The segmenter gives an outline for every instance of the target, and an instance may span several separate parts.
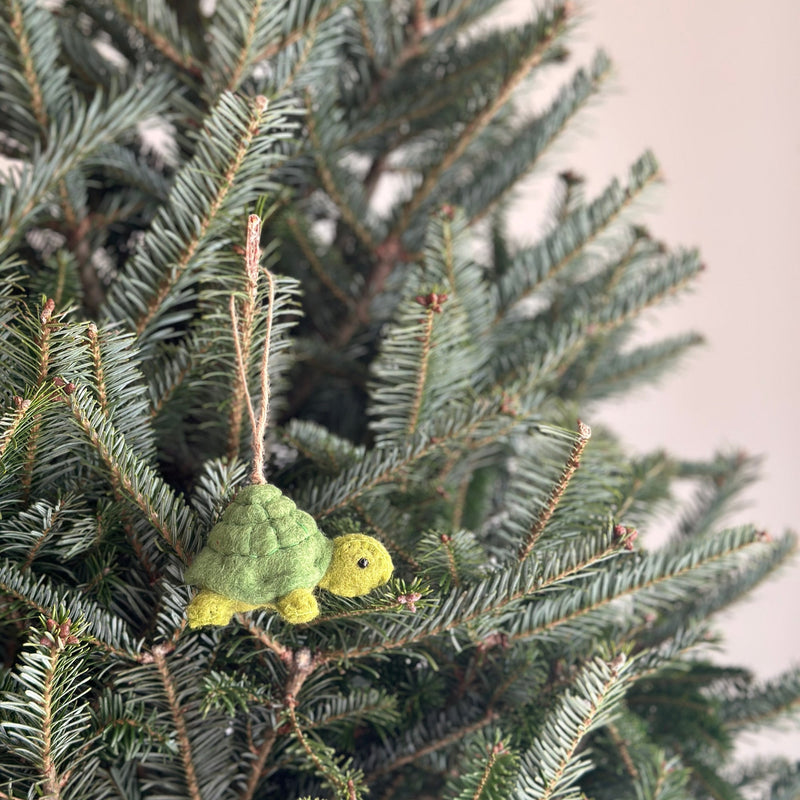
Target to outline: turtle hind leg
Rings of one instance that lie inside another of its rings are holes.
[[[294,624],[299,624],[309,622],[318,616],[319,610],[316,599],[310,589],[299,588],[275,600],[274,606],[285,621]]]
[[[234,613],[241,610],[241,603],[227,598],[208,589],[203,589],[196,595],[187,608],[187,616],[189,627],[193,629],[205,626],[223,626],[229,623]]]

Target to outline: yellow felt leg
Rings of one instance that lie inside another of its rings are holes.
[[[219,626],[227,625],[235,612],[242,609],[237,608],[240,604],[212,591],[204,589],[197,594],[187,608],[187,620],[190,628],[197,628],[210,625]]]
[[[296,624],[308,622],[317,617],[319,613],[317,602],[312,592],[307,589],[296,589],[275,601],[275,607],[283,618],[289,623]]]

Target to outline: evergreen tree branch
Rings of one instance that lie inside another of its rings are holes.
[[[362,40],[368,59],[373,62],[377,62],[377,55],[372,40],[366,15],[366,10],[364,4],[364,0],[356,0],[354,6],[354,10],[357,17],[361,34]]]
[[[25,557],[20,566],[20,570],[24,572],[30,569],[32,565],[43,545],[53,531],[59,525],[61,516],[63,511],[69,504],[69,497],[62,502],[58,503],[53,509],[51,514],[46,518],[46,523],[37,534],[36,540],[29,549]]]
[[[703,268],[696,253],[689,251],[672,255],[645,277],[640,277],[617,296],[599,310],[590,307],[575,311],[575,317],[555,324],[549,319],[536,319],[530,322],[505,320],[505,330],[498,347],[507,346],[496,366],[495,389],[515,379],[526,381],[527,392],[553,378],[562,381],[584,352],[588,345],[619,329],[670,296],[686,288]],[[548,341],[546,361],[531,360],[531,340],[540,349],[543,345],[538,336],[545,336]],[[516,330],[517,339],[523,343],[516,348],[508,336],[511,325]],[[532,325],[530,334],[519,337],[520,330],[527,324]]]
[[[539,736],[521,760],[521,771],[514,796],[528,800],[547,800],[564,797],[578,797],[569,790],[582,774],[592,767],[586,758],[576,758],[579,746],[590,731],[607,723],[614,713],[624,694],[628,680],[624,657],[618,657],[609,665],[597,660],[585,666],[572,688],[547,718]]]
[[[143,513],[155,529],[170,546],[181,561],[187,564],[188,556],[182,537],[192,524],[192,515],[189,509],[174,496],[172,492],[150,467],[144,465],[126,449],[124,439],[106,419],[102,411],[89,396],[85,387],[80,387],[67,397],[67,402],[77,423],[98,453],[115,482]]]
[[[206,201],[203,215],[195,222],[193,235],[186,240],[181,251],[175,257],[168,273],[164,275],[158,284],[145,309],[135,320],[135,330],[140,336],[161,310],[162,305],[190,264],[233,186],[234,180],[245,159],[251,142],[259,132],[262,122],[262,117],[267,107],[267,99],[259,96],[253,104],[246,121],[246,125],[238,138],[238,145],[235,151],[229,155],[225,171]]]
[[[59,777],[52,755],[52,717],[53,713],[52,704],[53,685],[59,653],[58,647],[50,647],[50,663],[45,673],[42,697],[43,714],[42,737],[42,771],[43,777],[42,790],[47,797],[51,797],[55,800],[60,800],[62,783]]]
[[[702,476],[701,486],[682,514],[671,537],[677,541],[688,538],[701,536],[711,531],[723,516],[736,508],[735,503],[741,494],[757,477],[758,460],[742,452],[719,454],[716,459],[714,475]]]
[[[56,305],[52,299],[48,299],[45,303],[39,317],[40,328],[35,343],[39,362],[35,385],[37,390],[43,387],[47,378],[50,365],[50,345],[52,329],[55,323],[51,318]],[[23,499],[27,500],[30,492],[36,456],[36,452],[41,425],[41,415],[33,423],[27,443],[27,449],[20,480],[23,491]]]
[[[598,239],[633,203],[645,189],[660,178],[658,164],[651,152],[646,152],[631,168],[629,184],[623,191],[615,180],[596,200],[587,206],[581,206],[570,214],[555,230],[539,243],[518,253],[507,271],[494,287],[495,301],[497,312],[495,323],[501,322],[511,308],[527,297],[546,281],[558,274]]]
[[[607,536],[588,545],[584,542],[582,550],[573,550],[568,558],[545,554],[537,561],[533,558],[494,574],[474,586],[450,593],[435,610],[435,614],[421,622],[392,631],[390,635],[383,633],[368,644],[334,651],[322,651],[317,655],[321,663],[357,658],[402,648],[483,619],[490,619],[510,605],[530,595],[545,591],[550,587],[561,583],[618,553],[625,542],[619,539],[609,541]]]
[[[579,467],[582,454],[591,436],[591,428],[578,419],[578,429],[579,437],[573,447],[568,460],[557,484],[553,487],[546,505],[540,511],[518,553],[518,559],[521,561],[528,557],[538,541],[575,472]]]
[[[279,40],[268,45],[253,58],[255,62],[271,58],[275,56],[282,50],[295,43],[305,36],[309,31],[317,27],[332,16],[345,4],[346,0],[331,0],[327,5],[323,4],[316,14],[308,17],[302,24],[284,36]]]
[[[336,206],[343,220],[352,230],[368,251],[375,252],[377,245],[371,233],[357,216],[340,187],[329,163],[330,156],[323,147],[318,130],[318,123],[310,94],[306,92],[306,122],[309,140],[313,150],[317,171],[323,188]]]
[[[354,302],[331,278],[325,269],[307,237],[295,217],[289,216],[286,221],[288,226],[315,275],[336,299],[344,306],[349,309],[353,308]]]
[[[500,742],[489,750],[486,765],[473,794],[470,800],[482,800],[486,787],[499,759],[506,751],[502,742]]]
[[[108,399],[108,394],[106,384],[105,371],[103,365],[97,327],[94,323],[89,323],[86,330],[94,371],[95,387],[97,395],[97,400],[100,410],[104,417],[109,418]]]
[[[9,22],[11,29],[15,35],[23,67],[23,75],[30,93],[31,106],[35,120],[43,131],[47,129],[49,118],[45,105],[42,90],[32,54],[32,49],[27,27],[22,3],[18,0],[9,0],[10,18]]]
[[[257,638],[276,653],[288,667],[288,672],[284,686],[282,700],[291,728],[303,749],[315,764],[319,764],[322,774],[328,775],[328,771],[320,764],[318,756],[312,751],[299,726],[295,712],[297,697],[305,682],[319,665],[319,661],[316,657],[312,658],[309,650],[302,648],[294,651],[279,645],[277,650],[274,642],[260,632]],[[267,760],[278,735],[278,727],[269,730],[258,750],[257,756],[251,767],[250,774],[244,790],[238,800],[252,800],[262,776]],[[328,776],[334,786],[344,786],[338,775]],[[248,624],[251,633],[258,630],[254,625]]]
[[[800,668],[795,668],[760,686],[749,687],[726,698],[722,706],[721,714],[726,726],[737,733],[746,730],[756,729],[784,717],[784,719],[800,711]]]
[[[0,460],[4,456],[7,448],[13,441],[16,433],[23,423],[26,418],[27,413],[31,405],[31,400],[16,396],[15,410],[9,415],[4,415],[3,422],[4,431],[2,440],[0,442]]]
[[[3,560],[0,564],[0,593],[46,619],[55,607],[63,606],[71,610],[74,616],[85,619],[89,631],[81,636],[84,641],[125,661],[138,661],[139,657],[134,650],[131,637],[124,622],[119,618],[114,617],[91,600],[80,590],[74,591],[52,584],[43,576],[34,577],[21,571],[18,564]]]
[[[97,327],[94,323],[89,323],[86,330],[94,373],[94,383],[100,412],[106,420],[110,419],[108,392]],[[123,528],[136,556],[152,582],[156,581],[158,573],[147,553],[143,544],[125,508],[122,511]],[[115,500],[122,505],[123,499],[123,492],[116,476],[112,473],[111,478],[112,488]]]
[[[434,317],[434,310],[431,306],[425,310],[422,326],[422,332],[420,336],[422,346],[421,350],[420,365],[417,372],[417,379],[413,394],[408,424],[407,434],[411,435],[416,431],[419,420],[420,410],[427,376],[429,357],[431,352]]]
[[[485,733],[479,731],[462,749],[458,760],[467,768],[462,767],[448,779],[448,790],[442,796],[448,800],[502,800],[509,797],[516,781],[517,765],[517,757],[515,752],[509,749],[507,740],[499,730],[490,730]]]
[[[167,662],[166,656],[173,648],[167,645],[155,645],[151,651],[152,658],[161,679],[167,699],[175,728],[187,789],[191,800],[203,800],[200,791],[184,714]]]
[[[255,36],[258,21],[264,4],[264,0],[252,0],[251,6],[250,15],[245,28],[242,44],[238,57],[225,86],[225,91],[234,91],[238,89],[243,79],[246,69],[250,66],[248,57],[251,55],[251,50]]]
[[[704,576],[731,569],[742,553],[761,544],[751,527],[743,527],[729,530],[693,549],[688,547],[683,553],[666,550],[632,565],[624,563],[583,587],[565,593],[549,608],[543,602],[540,609],[531,604],[524,613],[520,613],[509,627],[509,641],[542,637],[563,626],[563,636],[569,636],[575,621],[609,607],[615,600],[634,595],[639,599],[642,614],[645,608],[660,608],[684,586],[694,588],[707,584]],[[624,623],[622,627],[628,632],[636,623],[635,617],[632,624]]]
[[[169,38],[159,31],[137,12],[127,0],[112,0],[113,5],[116,10],[137,32],[143,36],[156,51],[182,71],[194,78],[200,78],[203,74],[202,68],[190,54],[181,53]]]
[[[625,353],[614,353],[604,356],[603,363],[599,363],[586,389],[585,397],[591,401],[604,400],[630,389],[646,381],[656,381],[668,369],[676,364],[692,348],[704,344],[705,338],[695,333],[685,333],[651,344],[642,346]]]
[[[324,764],[304,734],[297,720],[294,700],[288,699],[286,707],[286,712],[292,732],[303,750],[316,769],[316,773],[322,777],[327,783],[342,793],[349,790],[352,785],[352,780],[348,781],[338,770],[331,769],[330,765]]]
[[[669,615],[663,615],[655,627],[644,624],[633,631],[641,647],[649,647],[680,634],[683,629],[700,620],[705,620],[731,606],[782,566],[797,552],[797,541],[794,535],[788,534],[772,544],[757,557],[750,559],[743,567],[704,591],[698,592],[673,603]],[[755,533],[758,541],[767,542],[768,538],[763,533]]]
[[[366,780],[369,782],[402,768],[425,756],[455,744],[471,734],[484,728],[497,718],[497,713],[490,707],[480,719],[450,732],[446,735],[431,742],[409,754],[402,756],[366,775]]]
[[[29,399],[16,395],[12,396],[13,410],[4,413],[0,421],[0,486],[4,486],[4,491],[0,495],[0,507],[11,501],[11,495],[19,491],[20,483],[16,475],[25,464],[28,440],[35,428],[40,425],[41,415],[52,402],[55,388],[51,383],[43,384]],[[14,492],[11,491],[13,481]]]
[[[153,420],[158,417],[172,398],[185,383],[195,369],[203,356],[207,354],[213,345],[213,341],[209,339],[200,344],[191,336],[189,341],[181,343],[176,349],[172,358],[163,369],[162,375],[156,376],[151,384],[151,400],[150,416]]]
[[[611,63],[605,54],[601,52],[596,56],[588,74],[582,69],[577,72],[572,81],[558,96],[544,114],[514,131],[506,149],[509,158],[498,164],[493,158],[473,171],[469,184],[460,186],[453,196],[454,202],[465,209],[471,224],[478,222],[501,205],[523,178],[536,168],[569,125],[592,97],[599,92],[611,69]]]
[[[2,732],[5,746],[11,745],[16,758],[33,769],[24,776],[30,783],[28,792],[36,791],[53,800],[60,800],[75,769],[80,768],[90,775],[95,767],[87,758],[93,738],[86,735],[89,724],[88,704],[84,699],[88,690],[88,676],[85,666],[86,648],[81,646],[80,631],[62,611],[41,616],[41,625],[34,628],[13,675],[14,683],[22,690],[19,694],[4,692],[3,705],[5,711]]]
[[[42,209],[48,197],[71,171],[80,167],[100,149],[129,132],[144,117],[159,114],[172,88],[172,84],[162,78],[154,78],[141,86],[134,86],[108,103],[102,92],[97,92],[88,107],[84,106],[74,97],[53,128],[44,152],[37,153],[35,170],[32,164],[25,165],[16,184],[7,181],[0,189],[0,253],[5,252]]]
[[[491,102],[486,105],[464,128],[435,167],[430,169],[424,177],[422,182],[402,208],[390,235],[398,236],[407,229],[412,216],[423,203],[437,184],[443,173],[449,169],[464,153],[469,146],[509,100],[513,92],[534,67],[540,64],[555,41],[564,33],[569,20],[568,5],[564,4],[553,8],[550,13],[551,17],[543,27],[542,36],[533,49],[506,78]]]
[[[470,408],[446,408],[447,413],[432,419],[424,432],[419,432],[403,443],[393,447],[377,448],[367,452],[358,462],[344,469],[335,477],[319,483],[303,500],[303,505],[318,518],[323,518],[359,499],[379,487],[400,479],[410,466],[433,454],[468,442],[472,451],[479,452],[482,448],[494,444],[531,423],[542,421],[542,398],[530,393],[530,386],[521,386],[519,394],[503,394],[500,398],[480,399]],[[514,405],[514,413],[508,421],[509,405]]]

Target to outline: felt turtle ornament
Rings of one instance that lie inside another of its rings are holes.
[[[301,510],[274,485],[265,483],[247,486],[238,493],[209,534],[208,541],[185,574],[185,582],[202,587],[186,611],[190,628],[227,624],[234,613],[265,608],[275,609],[287,622],[298,624],[313,620],[319,612],[313,589],[318,586],[340,596],[353,597],[362,595],[387,582],[393,571],[391,558],[382,543],[371,537],[356,532],[330,539],[320,531],[311,515]]]
[[[236,296],[230,297],[230,313],[237,369],[233,396],[244,399],[251,426],[253,454],[251,484],[240,490],[211,531],[207,543],[186,571],[184,581],[201,589],[186,609],[190,628],[227,625],[234,613],[266,608],[275,609],[288,622],[298,624],[312,620],[320,614],[313,590],[318,586],[340,596],[358,597],[389,581],[393,568],[391,558],[382,544],[372,537],[353,532],[330,540],[320,531],[311,515],[301,510],[275,486],[267,483],[264,474],[264,443],[268,420],[270,388],[268,365],[275,300],[275,282],[271,273],[260,268],[260,217],[249,215],[245,259],[245,294],[239,315]],[[266,327],[261,364],[261,407],[256,416],[248,386],[248,356],[258,307],[263,303],[257,290],[262,271],[267,277]]]

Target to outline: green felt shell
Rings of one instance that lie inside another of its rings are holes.
[[[326,572],[332,556],[333,543],[322,534],[311,515],[299,509],[272,484],[247,486],[240,491],[210,532],[207,545],[198,555],[185,574],[185,581],[242,602],[256,604],[269,603],[297,588],[313,589]]]

